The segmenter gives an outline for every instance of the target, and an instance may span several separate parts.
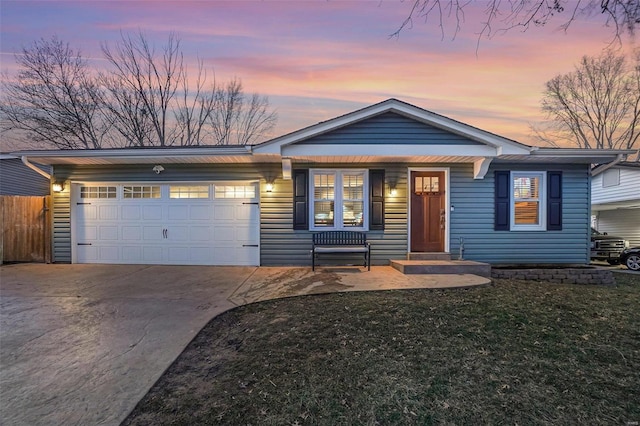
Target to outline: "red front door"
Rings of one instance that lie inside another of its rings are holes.
[[[444,246],[446,213],[445,208],[445,185],[444,172],[411,172],[411,252],[444,252]]]

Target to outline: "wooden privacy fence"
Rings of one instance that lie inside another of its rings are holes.
[[[0,196],[0,217],[2,224],[0,231],[0,255],[2,262],[51,262],[51,237],[50,196]]]

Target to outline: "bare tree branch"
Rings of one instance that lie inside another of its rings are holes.
[[[203,62],[199,60],[195,80],[189,81],[179,39],[172,34],[159,53],[141,32],[135,36],[121,35],[121,40],[112,47],[102,44],[102,51],[111,68],[99,74],[91,72],[86,61],[66,44],[58,40],[36,42],[16,57],[20,70],[14,78],[8,75],[3,76],[0,109],[3,136],[19,138],[33,146],[52,146],[63,149],[100,148],[104,146],[125,146],[138,147],[153,146],[225,144],[246,144],[255,142],[275,125],[276,115],[269,107],[268,98],[254,95],[247,102],[240,80],[236,78],[220,88],[210,81]]]
[[[104,119],[102,107],[103,93],[90,74],[86,60],[82,56],[57,38],[48,41],[43,39],[23,48],[21,54],[16,54],[16,62],[21,68],[14,80],[8,75],[3,75],[1,108],[3,132],[13,130],[22,136],[23,142],[32,145],[52,145],[60,149],[101,148],[110,127],[108,121]]]
[[[263,136],[274,127],[277,117],[275,112],[270,111],[268,99],[254,93],[248,103],[244,97],[241,80],[235,78],[222,88],[218,88],[215,93],[215,107],[210,119],[214,137],[217,145],[230,145],[234,144],[243,145],[253,143]]]
[[[112,50],[106,43],[102,45],[103,54],[113,68],[108,76],[113,88],[119,90],[122,96],[115,96],[116,104],[112,107],[112,111],[119,108],[123,113],[116,115],[116,121],[123,118],[136,119],[142,122],[133,126],[122,123],[117,128],[124,129],[130,127],[145,128],[147,123],[151,123],[155,133],[153,138],[138,138],[136,144],[141,145],[145,144],[164,146],[176,144],[176,134],[168,122],[170,118],[170,107],[179,86],[183,83],[184,77],[183,55],[180,50],[180,42],[173,33],[170,36],[159,59],[154,49],[143,34],[139,33],[135,38],[122,34],[121,39]],[[140,110],[133,114],[130,110],[132,106]],[[133,139],[138,135],[129,135]]]
[[[543,142],[558,146],[558,141],[568,142],[581,148],[640,149],[640,54],[636,54],[630,64],[626,57],[612,52],[606,52],[598,57],[583,57],[580,63],[573,72],[555,77],[547,82],[542,102],[542,108],[550,120],[544,128],[534,128],[535,135]]]
[[[619,41],[623,33],[634,35],[636,26],[640,23],[640,2],[636,0],[486,0],[484,12],[486,18],[478,35],[478,44],[482,38],[490,38],[497,34],[518,28],[525,32],[531,25],[538,26],[543,26],[549,23],[555,17],[561,17],[564,21],[559,27],[566,31],[579,16],[593,16],[599,14],[605,17],[605,25],[613,28],[613,39]],[[443,38],[445,37],[444,21],[453,18],[455,22],[452,38],[455,38],[464,23],[464,9],[474,2],[457,0],[411,0],[411,7],[407,16],[397,29],[390,36],[397,37],[403,31],[412,27],[415,19],[420,18],[426,22],[433,14],[439,23],[440,30]]]

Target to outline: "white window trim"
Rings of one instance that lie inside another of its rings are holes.
[[[546,231],[547,215],[547,211],[546,207],[547,201],[547,187],[546,183],[547,173],[543,171],[511,171],[510,174],[510,223],[510,231]],[[514,183],[515,176],[534,177],[540,177],[539,200],[539,212],[540,223],[536,225],[524,225],[515,223],[515,210]]]
[[[310,169],[309,172],[309,230],[314,231],[337,230],[369,231],[369,204],[370,200],[369,187],[369,173],[368,169]],[[343,192],[343,175],[352,173],[363,173],[363,227],[345,227],[342,222],[342,214],[338,215],[338,211],[342,212]],[[314,182],[314,178],[316,174],[320,174],[324,173],[335,173],[334,190],[334,227],[316,227],[314,219],[315,215]]]

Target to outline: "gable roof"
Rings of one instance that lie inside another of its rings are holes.
[[[476,155],[480,155],[527,154],[538,148],[529,146],[477,128],[393,98],[355,111],[302,129],[257,145],[252,146],[252,152],[259,154],[276,154],[287,155],[287,151],[291,152],[302,153],[303,149],[290,149],[295,145],[301,145],[312,138],[327,134],[357,123],[388,113],[394,113],[410,119],[445,131],[467,139],[470,145],[479,144],[487,149],[479,150]],[[429,154],[429,150],[435,155],[442,155],[442,144],[436,148],[436,144],[429,144],[433,148],[425,150],[423,144],[421,151],[421,155]],[[397,153],[399,145],[404,145],[401,141],[397,143],[387,145],[388,154]],[[383,150],[378,149],[379,156]],[[314,150],[308,150],[310,154]],[[327,148],[325,143],[325,153]]]

